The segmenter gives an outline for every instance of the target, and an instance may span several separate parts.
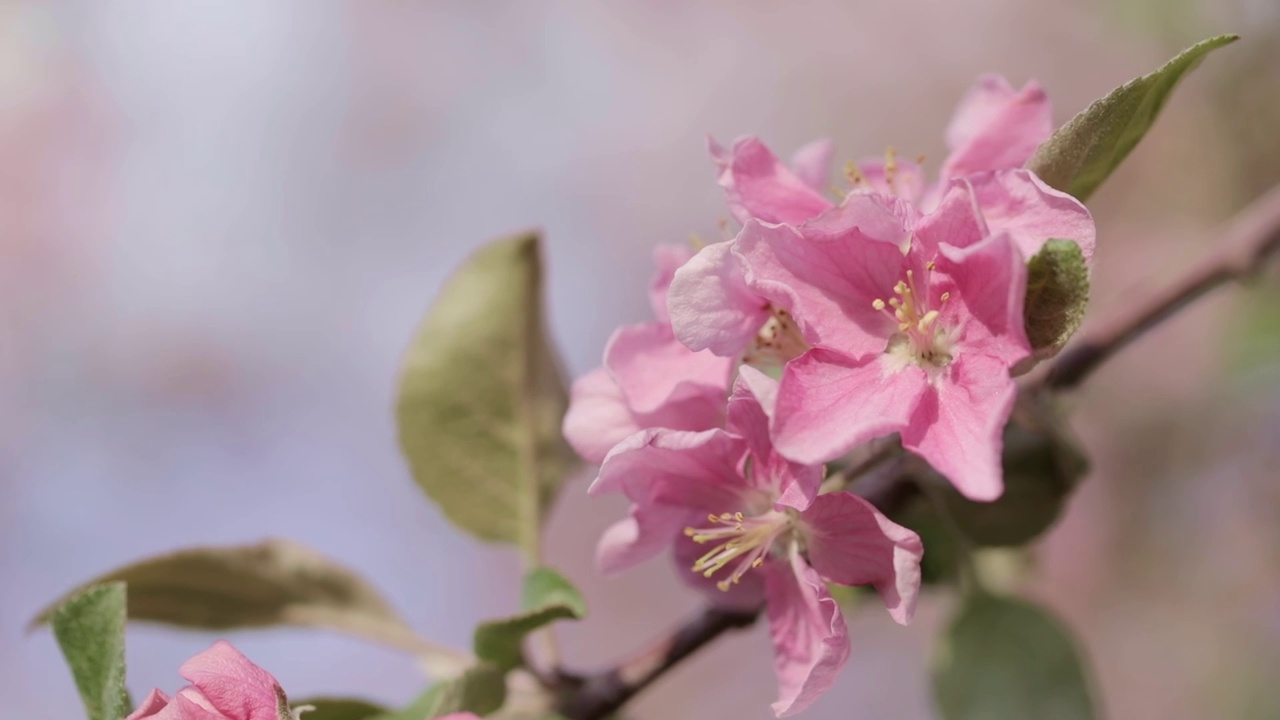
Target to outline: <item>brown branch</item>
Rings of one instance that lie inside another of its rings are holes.
[[[558,683],[561,696],[558,711],[566,720],[603,720],[617,711],[637,694],[679,663],[716,638],[729,631],[750,627],[759,619],[760,611],[736,612],[707,607],[670,635],[662,638],[640,652],[609,669],[587,676],[580,676],[562,673]],[[909,481],[910,469],[904,464],[898,464],[895,476],[861,494],[885,514],[893,514],[913,499],[918,491],[915,484]]]
[[[1144,333],[1182,308],[1227,282],[1245,280],[1260,270],[1269,258],[1280,250],[1280,185],[1252,203],[1231,222],[1224,232],[1219,251],[1191,270],[1184,278],[1150,300],[1086,333],[1083,338],[1069,347],[1052,366],[1042,382],[1045,388],[1056,390],[1070,389],[1078,385],[1105,361]]]

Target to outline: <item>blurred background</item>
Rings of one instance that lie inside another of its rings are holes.
[[[1138,151],[1091,203],[1100,227],[1093,317],[1142,298],[1212,249],[1213,227],[1280,178],[1280,5],[1273,0],[901,0],[897,2],[795,0],[202,2],[5,2],[0,5],[0,699],[8,718],[70,718],[81,710],[50,633],[22,634],[37,609],[77,583],[124,562],[179,546],[289,536],[363,570],[429,638],[463,647],[474,622],[515,608],[518,565],[512,552],[478,545],[449,527],[412,484],[396,448],[391,401],[400,354],[445,275],[482,240],[530,226],[545,228],[551,326],[573,375],[594,367],[614,326],[645,319],[650,247],[717,233],[725,210],[704,150],[704,135],[758,134],[782,154],[824,134],[838,141],[840,161],[880,153],[886,145],[941,161],[943,128],[958,97],[982,71],[1044,83],[1063,122],[1093,99],[1205,36],[1233,30],[1245,36],[1190,77]],[[1064,615],[1089,651],[1108,717],[1129,719],[1280,718],[1280,286],[1221,292],[1151,334],[1101,371],[1075,399],[1075,426],[1096,463],[1060,525],[1036,548],[1037,567],[1026,591]],[[586,668],[606,664],[698,607],[662,560],[613,580],[593,574],[593,543],[622,505],[585,498],[586,476],[568,487],[550,525],[549,558],[584,588],[594,615],[561,635],[570,658]],[[806,717],[929,719],[928,653],[950,601],[933,596],[906,630],[871,610],[850,618],[853,655],[839,684]],[[397,653],[322,633],[286,630],[230,636],[298,698],[319,692],[403,703],[422,687],[418,668]],[[634,718],[766,718],[775,688],[764,626],[717,643],[634,704]],[[180,685],[176,667],[215,636],[142,627],[129,631],[130,684],[136,694]]]

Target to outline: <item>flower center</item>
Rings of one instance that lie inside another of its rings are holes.
[[[936,266],[931,260],[925,267],[925,281],[918,286],[913,270],[906,270],[906,280],[900,280],[893,288],[894,296],[887,300],[877,298],[871,303],[874,309],[886,312],[896,321],[898,329],[889,339],[885,352],[890,358],[892,364],[902,366],[913,364],[930,370],[943,368],[952,361],[954,340],[952,333],[939,323],[940,310],[931,308],[928,292],[930,275]],[[943,292],[939,299],[939,308],[949,300],[950,292]]]
[[[716,584],[721,591],[728,591],[732,585],[737,584],[748,571],[763,564],[773,544],[792,529],[794,523],[787,513],[771,510],[757,516],[747,517],[741,512],[707,516],[712,527],[684,529],[685,535],[700,544],[715,542],[719,543],[695,562],[691,569],[709,578],[728,565],[735,564],[729,575]]]
[[[756,366],[779,367],[810,349],[794,320],[786,310],[772,307],[772,314],[758,332],[753,345],[746,353],[743,358],[744,363]]]

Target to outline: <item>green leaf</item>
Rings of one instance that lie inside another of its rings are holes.
[[[1084,668],[1067,629],[1043,609],[1023,601],[978,595],[968,598],[938,646],[933,676],[935,700],[945,720],[1094,720],[1096,714]]]
[[[585,602],[574,586],[553,570],[544,567],[535,569],[527,575],[522,595],[522,613],[512,617],[480,624],[474,632],[474,647],[477,657],[491,662],[504,670],[523,664],[523,641],[529,633],[560,619],[582,619],[587,613]]]
[[[529,234],[493,243],[473,254],[445,285],[409,347],[401,380],[397,410],[400,442],[415,480],[453,523],[483,540],[517,544],[536,562],[540,526],[545,512],[576,460],[559,432],[567,401],[566,387],[544,330],[538,236]]]
[[[1089,469],[1088,461],[1076,444],[1048,399],[1024,400],[1014,418],[1005,428],[1002,461],[1005,488],[1001,497],[992,502],[977,502],[966,499],[948,484],[943,495],[947,510],[960,530],[970,542],[980,546],[1020,546],[1038,537],[1057,521],[1068,498]]]
[[[346,698],[319,697],[298,701],[291,703],[294,709],[308,705],[315,709],[306,712],[301,716],[308,720],[372,720],[378,716],[389,712],[386,708],[360,699]]]
[[[126,621],[126,590],[124,582],[113,582],[87,588],[71,596],[52,611],[50,620],[55,637],[69,665],[89,720],[117,720],[129,714],[132,708],[125,684],[125,661],[124,632]]]
[[[127,581],[129,619],[201,629],[218,630],[286,625],[325,628],[340,631],[427,655],[429,646],[417,636],[372,586],[347,568],[301,544],[279,539],[270,539],[257,544],[186,549],[136,562],[100,576],[70,594],[75,595],[86,587],[112,581]],[[61,600],[35,618],[33,626],[44,623]]]
[[[502,706],[506,698],[505,672],[488,663],[481,663],[470,668],[457,678],[432,686],[404,709],[377,716],[370,720],[422,720],[459,712],[470,712],[482,716],[495,712]]]
[[[1197,65],[1208,52],[1235,41],[1239,36],[1224,35],[1205,40],[1185,50],[1155,72],[1133,80],[1095,102],[1058,130],[1040,147],[1027,166],[1046,183],[1085,201],[1120,164],[1150,128],[1179,80]]]
[[[1050,239],[1028,262],[1027,290],[1024,305],[1024,323],[1026,332],[1036,356],[1042,358],[1055,355],[1078,329],[1084,318],[1090,293],[1089,271],[1081,249],[1076,242],[1070,240]]]

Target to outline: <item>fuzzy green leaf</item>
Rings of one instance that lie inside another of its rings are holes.
[[[1122,162],[1152,126],[1166,101],[1181,78],[1192,69],[1211,51],[1235,41],[1239,36],[1225,35],[1204,40],[1185,50],[1156,71],[1131,81],[1098,100],[1059,129],[1039,149],[1026,166],[1048,184],[1085,201]]]
[[[354,572],[301,544],[277,538],[250,545],[185,549],[130,564],[95,579],[70,594],[74,595],[89,586],[112,581],[127,581],[129,619],[162,623],[197,629],[220,630],[286,625],[327,628],[414,650],[423,644],[376,590]],[[33,626],[47,621],[53,609],[66,600],[60,600],[33,620]]]
[[[387,714],[388,710],[378,705],[363,700],[350,698],[317,697],[291,702],[292,707],[297,708],[310,705],[314,709],[301,714],[307,720],[372,720],[378,716]]]
[[[967,598],[938,647],[933,676],[936,703],[944,720],[1094,720],[1097,716],[1083,665],[1067,629],[1045,610],[1020,600],[979,595]]]
[[[1042,358],[1055,355],[1078,329],[1086,313],[1090,290],[1089,271],[1079,245],[1071,240],[1050,239],[1028,262],[1027,288],[1024,305],[1024,326],[1035,356]]]
[[[533,569],[526,578],[522,596],[522,612],[518,615],[481,624],[475,629],[474,646],[476,656],[504,669],[510,669],[523,663],[522,647],[526,635],[559,619],[583,619],[587,612],[585,602],[574,586],[553,570],[544,567]]]
[[[453,523],[483,540],[516,544],[535,558],[542,519],[547,508],[576,461],[559,432],[567,401],[566,386],[544,331],[539,237],[530,234],[492,243],[473,254],[445,285],[409,347],[401,379],[397,412],[400,442],[415,480]]]
[[[50,621],[55,637],[70,668],[89,720],[117,720],[129,714],[132,708],[125,684],[126,669],[125,664],[124,632],[126,621],[126,587],[121,581],[91,586],[69,597],[50,613]]]

